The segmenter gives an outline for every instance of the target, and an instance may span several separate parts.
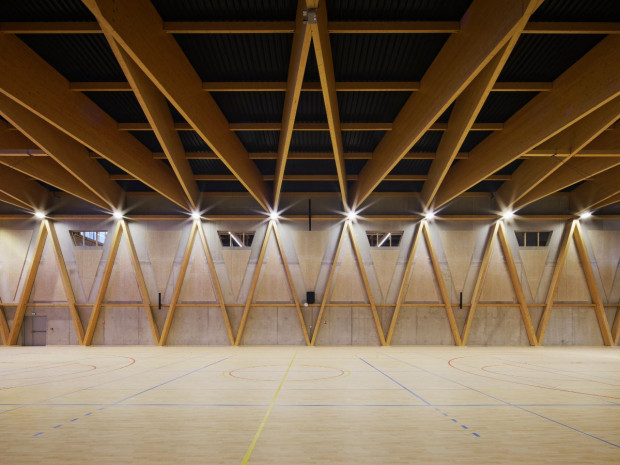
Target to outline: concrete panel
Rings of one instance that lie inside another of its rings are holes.
[[[584,274],[574,242],[570,241],[568,252],[564,266],[562,270],[558,284],[558,289],[555,300],[558,302],[591,302],[591,297],[587,285]]]
[[[438,303],[442,302],[441,296],[435,275],[432,266],[429,253],[424,240],[419,241],[414,259],[413,266],[404,301],[407,302],[429,302]]]
[[[452,280],[453,285],[457,293],[463,291],[468,272],[470,267],[478,234],[478,231],[470,230],[440,230],[439,233],[443,249],[445,253]]]
[[[321,325],[317,339],[316,345],[350,345],[352,341],[352,335],[351,331],[352,325],[352,307],[326,307],[324,314],[323,319],[316,323]]]
[[[138,286],[137,279],[134,270],[129,249],[124,238],[122,238],[115,261],[111,276],[105,296],[105,302],[141,302],[142,300]]]
[[[446,313],[444,307],[415,307],[416,321],[416,339],[414,343],[424,345],[454,345],[454,339],[452,335]]]
[[[472,325],[468,341],[468,345],[508,345],[512,346],[523,345],[529,345],[520,311],[517,307],[488,307],[484,306],[477,309]]]
[[[264,263],[261,268],[257,287],[254,298],[255,302],[271,303],[272,302],[282,302],[286,303],[293,302],[292,294],[289,285],[282,260],[278,249],[274,234],[271,234]]]
[[[277,343],[281,345],[306,345],[298,315],[295,307],[277,307]]]
[[[417,343],[417,315],[416,308],[412,307],[402,307],[400,310],[399,316],[395,326],[395,329],[392,341],[392,345],[409,345]]]
[[[343,302],[368,302],[368,300],[359,269],[350,240],[347,234],[343,242],[339,259],[339,264],[337,268],[333,279],[331,296],[329,301],[338,303]]]
[[[620,264],[620,233],[617,231],[601,230],[588,230],[586,233],[596,260],[595,265],[598,270],[607,299],[611,297],[613,283],[617,275]]]
[[[157,288],[157,292],[165,293],[171,273],[175,257],[178,249],[181,236],[181,230],[153,230],[149,229],[144,232],[145,243],[155,278]]]
[[[516,302],[516,295],[508,271],[506,261],[499,243],[498,237],[493,242],[493,248],[485,277],[482,288],[480,299],[481,302]]]
[[[0,297],[3,302],[13,302],[17,300],[16,292],[28,252],[28,250],[33,234],[33,230],[22,230],[0,229],[0,256]]]
[[[168,345],[230,345],[223,318],[219,307],[180,307],[176,309],[175,315],[168,339]]]
[[[248,317],[244,333],[241,342],[242,345],[274,345],[278,344],[278,311],[277,307],[268,306],[270,307],[259,307],[251,308]]]
[[[371,310],[369,307],[352,307],[351,334],[351,345],[380,345],[380,340]]]
[[[543,273],[545,270],[547,260],[549,253],[549,248],[543,248],[540,249],[536,248],[528,249],[522,248],[518,250],[522,266],[520,280],[524,288],[524,282],[528,285],[533,301],[536,302],[539,291]],[[541,296],[545,293],[543,292]]]
[[[105,345],[131,345],[154,344],[151,329],[144,308],[138,307],[105,307],[105,312],[101,314],[100,322],[103,326],[104,340]]]
[[[74,255],[79,277],[86,299],[90,301],[90,297],[98,268],[103,254],[103,247],[74,247],[73,253]]]
[[[251,249],[233,249],[235,248],[226,250],[224,248],[221,252],[225,263],[229,281],[232,289],[232,294],[237,300],[238,298],[240,290],[247,268],[251,253]],[[225,280],[221,280],[222,284]]]
[[[180,302],[186,302],[190,303],[199,302],[217,302],[217,298],[209,267],[201,241],[197,238],[195,242],[191,253],[188,267],[181,290],[180,298]]]
[[[563,307],[557,306],[553,308],[543,342],[544,345],[602,345],[603,341],[593,308],[591,307]]]
[[[59,302],[66,301],[66,298],[60,273],[60,270],[51,241],[49,237],[45,245],[30,298],[30,302]]]
[[[371,249],[370,251],[375,272],[383,298],[383,302],[387,299],[388,293],[393,282],[394,275],[397,261],[400,254],[400,249]]]
[[[305,286],[305,291],[311,291],[315,290],[318,276],[330,233],[328,230],[318,231],[299,231],[291,230],[291,234],[295,248],[296,253]]]

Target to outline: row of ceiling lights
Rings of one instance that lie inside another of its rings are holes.
[[[509,220],[515,216],[515,212],[511,210],[505,210],[501,215],[502,219]],[[355,221],[358,217],[358,212],[351,210],[346,214],[346,218],[350,221]],[[424,218],[428,221],[435,219],[435,213],[432,211],[428,211],[424,214]],[[201,219],[201,214],[197,211],[193,211],[190,216],[193,220],[197,221]],[[269,215],[269,220],[278,220],[280,217],[279,212],[273,211]],[[121,211],[115,210],[112,215],[115,219],[119,220],[123,218],[123,214]],[[35,211],[34,216],[38,219],[43,219],[47,216],[41,211]],[[593,215],[589,212],[585,212],[580,215],[580,219],[586,219]]]

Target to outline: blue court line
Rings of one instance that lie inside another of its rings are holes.
[[[44,432],[41,432],[34,434],[33,437],[37,437],[44,434]]]
[[[52,428],[56,429],[62,427],[62,424],[58,424],[60,425],[56,425]]]
[[[133,398],[157,388],[175,381],[200,371],[206,368],[214,365],[228,359],[233,356],[229,356],[221,359],[215,362],[208,364],[184,374],[171,379],[167,381],[151,387],[142,391],[115,402],[111,405],[116,405],[120,403]]]
[[[373,365],[364,359],[358,356],[358,358],[372,368],[380,373],[411,394],[423,402],[428,406],[432,405],[431,404],[423,398],[402,384]]]
[[[453,383],[462,386],[485,396],[536,416],[584,435],[612,446],[620,449],[620,445],[611,442],[583,431],[540,414],[516,404],[514,404],[494,396],[451,379],[442,375],[437,374],[425,369],[386,354],[382,354],[387,357],[409,366],[410,366],[424,372],[435,376]]]

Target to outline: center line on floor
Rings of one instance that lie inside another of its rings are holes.
[[[278,396],[285,381],[288,375],[296,357],[297,353],[296,350],[279,385],[273,397],[270,405],[267,410],[251,443],[240,465],[246,465],[249,460],[262,431],[271,412],[277,400]]]

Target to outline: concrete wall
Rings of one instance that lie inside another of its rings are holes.
[[[283,221],[278,227],[298,301],[304,304],[307,291],[316,291],[317,304],[302,308],[304,321],[310,336],[318,324],[317,345],[379,345],[379,338],[350,238],[345,235],[322,320],[316,321],[342,228],[337,221],[314,221],[310,232],[305,221]],[[268,223],[251,221],[204,222],[203,226],[234,335],[238,332]],[[388,332],[417,224],[403,221],[360,221],[352,227],[384,333]],[[180,271],[191,227],[189,221],[147,220],[128,222],[158,327],[161,332]],[[429,226],[430,236],[460,332],[465,322],[491,223],[482,221],[433,221]],[[269,242],[241,343],[245,345],[305,344],[304,337],[273,233]],[[225,345],[230,343],[215,286],[199,237],[195,240],[168,340],[169,345]],[[420,238],[392,344],[454,344],[426,243]],[[92,344],[154,344],[154,338],[132,264],[130,251],[123,237],[115,262]],[[515,221],[506,225],[507,237],[535,328],[537,327],[556,262],[565,221]],[[496,239],[481,293],[481,301],[473,318],[468,345],[528,345],[528,339],[517,302],[501,248]],[[543,344],[550,345],[599,345],[603,342],[575,245],[571,243]],[[114,230],[113,221],[69,220],[54,222],[84,328],[99,290],[110,251],[111,235],[102,249],[74,247],[68,230]],[[26,220],[0,222],[0,296],[7,319],[11,325],[16,304],[20,298],[35,245],[39,222]],[[616,317],[620,295],[620,220],[589,220],[582,225],[592,267],[610,327]],[[47,344],[77,344],[77,340],[60,277],[58,263],[48,237],[26,314],[47,315]],[[400,248],[371,250],[364,232],[368,230],[404,231]],[[252,249],[226,249],[221,247],[216,231],[257,231]],[[519,249],[513,230],[554,231],[548,247]],[[156,308],[160,292],[164,306]],[[462,292],[464,308],[457,306]]]

